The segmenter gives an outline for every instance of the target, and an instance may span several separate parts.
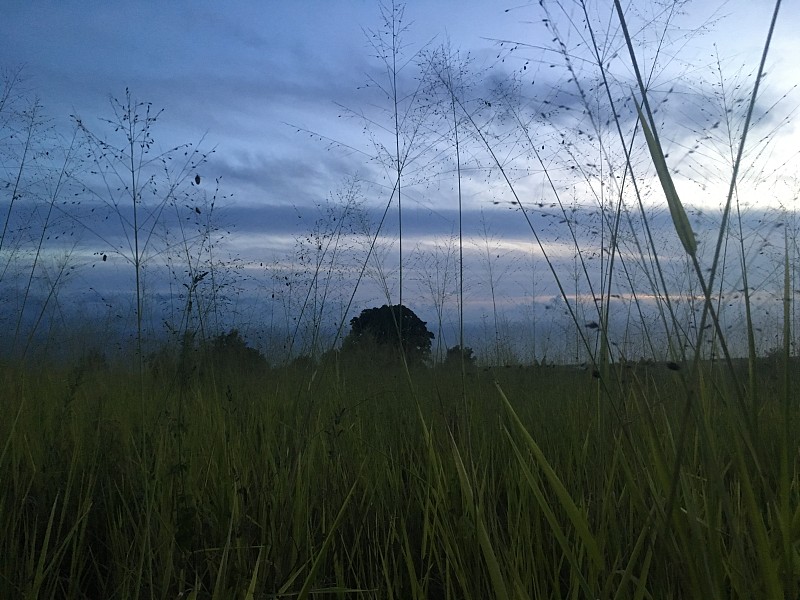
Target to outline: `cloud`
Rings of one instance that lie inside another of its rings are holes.
[[[80,6],[11,3],[0,22],[0,49],[9,66],[25,63],[30,95],[39,94],[58,131],[70,136],[69,114],[79,114],[94,131],[111,133],[101,120],[112,113],[107,94],[122,95],[128,86],[136,98],[165,109],[154,129],[158,149],[202,140],[202,151],[216,150],[198,171],[203,183],[164,214],[152,244],[180,239],[180,224],[194,237],[201,229],[215,178],[222,188],[213,219],[221,228],[214,255],[244,272],[241,301],[257,304],[269,277],[261,264],[272,264],[283,273],[296,273],[297,242],[327,218],[325,202],[356,176],[363,216],[373,232],[389,205],[378,245],[386,271],[368,271],[361,303],[382,299],[381,279],[397,292],[398,244],[397,198],[393,196],[394,106],[376,81],[388,85],[387,73],[365,39],[365,31],[382,26],[373,3],[351,3],[346,10],[331,2],[217,4],[203,1],[115,6],[92,0]],[[623,184],[630,194],[622,147],[634,139],[632,165],[672,293],[685,293],[692,282],[640,136],[634,138],[635,108],[629,97],[632,78],[618,34],[601,42],[624,139],[619,139],[588,41],[559,19],[566,54],[561,53],[536,3],[508,11],[485,2],[453,4],[445,2],[408,6],[407,58],[431,39],[430,51],[446,40],[441,24],[445,23],[461,58],[471,51],[471,70],[459,110],[459,160],[447,104],[433,104],[426,88],[407,112],[420,75],[414,60],[404,63],[398,78],[404,122],[401,148],[411,149],[402,180],[404,273],[415,294],[425,279],[424,262],[456,232],[459,215],[464,223],[465,263],[471,283],[465,303],[476,320],[488,310],[486,259],[494,256],[504,280],[497,290],[508,316],[524,305],[533,267],[539,278],[537,299],[558,295],[533,236],[535,230],[562,279],[582,298],[587,292],[575,246],[584,249],[587,273],[599,281],[601,246],[610,242],[596,205],[613,206]],[[694,10],[666,34],[695,66],[689,70],[676,54],[666,54],[649,86],[659,132],[700,244],[702,265],[709,265],[716,245],[720,202],[725,198],[731,165],[726,118],[736,139],[741,130],[753,69],[738,67],[753,47],[756,59],[765,12],[742,4],[747,16],[729,22],[739,34],[718,37],[727,97],[723,99],[707,40],[690,34]],[[779,213],[759,203],[796,207],[790,98],[783,101],[781,85],[795,65],[772,65],[756,110],[739,191],[745,210],[743,225],[754,288],[772,290],[782,242]],[[130,306],[129,238],[119,217],[130,219],[130,206],[115,215],[91,196],[70,196],[57,205],[59,223],[53,224],[46,254],[53,259],[71,249],[76,276],[65,285],[63,298],[79,306],[89,287]],[[37,203],[17,206],[10,222],[19,273],[27,267],[47,203],[32,175],[27,190],[39,194]],[[649,285],[635,263],[642,260],[635,245],[647,243],[633,197],[625,196],[634,214],[632,232],[626,220],[617,243],[638,287]],[[343,287],[353,286],[365,254],[367,236],[349,232],[350,261],[342,267]],[[163,254],[151,259],[150,281],[154,294],[164,294],[172,276],[155,268]],[[788,58],[796,41],[784,16],[775,43]],[[648,73],[655,49],[644,34],[637,49]],[[732,253],[722,287],[741,290]],[[590,18],[605,19],[611,5],[598,3]],[[462,215],[457,213],[457,168],[461,170]],[[9,197],[0,195],[0,215],[9,211]],[[496,37],[530,43],[495,45]],[[15,165],[4,153],[7,180]],[[34,273],[46,285],[45,271]]]

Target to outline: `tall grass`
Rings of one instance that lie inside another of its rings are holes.
[[[600,249],[586,245],[578,213],[537,136],[536,119],[514,91],[503,87],[491,101],[472,99],[454,79],[445,49],[423,68],[432,90],[441,85],[447,135],[433,128],[423,147],[434,153],[454,148],[457,198],[461,217],[462,149],[503,183],[553,279],[588,367],[556,366],[469,368],[463,357],[464,257],[459,223],[459,369],[401,364],[380,371],[330,351],[306,364],[250,368],[244,359],[225,360],[205,346],[197,355],[190,337],[174,365],[161,355],[137,370],[82,362],[71,367],[0,364],[0,480],[0,596],[30,598],[280,598],[794,598],[800,593],[800,486],[798,360],[791,347],[793,250],[786,229],[780,263],[782,344],[770,358],[756,355],[754,319],[744,320],[748,354],[740,359],[730,349],[720,303],[730,217],[766,58],[756,73],[710,261],[697,239],[651,103],[653,69],[642,68],[625,10],[617,1],[612,14],[621,37],[602,41],[583,2],[588,50],[596,59],[597,87],[588,91],[551,10],[568,10],[542,2],[546,22],[598,146],[601,166],[587,167],[579,145],[563,144],[567,163],[597,205],[593,217]],[[313,326],[308,346],[315,355],[345,225],[315,229],[302,249],[311,275],[297,305]],[[394,4],[384,17],[389,43],[378,46],[386,68],[393,120],[392,187],[384,218],[396,193],[408,189],[404,168],[436,105],[422,107],[403,148],[398,98],[397,25],[403,12]],[[621,289],[629,289],[628,328],[638,319],[655,361],[630,361],[616,342],[611,306]],[[572,247],[574,291],[534,213],[546,200],[564,224],[564,237]],[[674,234],[684,256],[664,255],[643,190],[654,182],[667,204]],[[665,264],[681,263],[689,288],[698,289],[696,327],[689,327]],[[509,148],[538,165],[546,195],[537,204],[514,173]],[[635,73],[635,91],[620,92],[606,61],[609,46],[627,49],[626,65]],[[488,229],[484,229],[491,297],[498,278]],[[359,283],[374,256],[380,225],[357,269]],[[740,230],[739,256],[747,301],[748,253]],[[134,240],[128,259],[138,271],[143,255]],[[766,56],[778,12],[778,1],[762,55]],[[495,337],[501,328],[502,313],[495,307]],[[296,324],[290,345],[301,336]]]
[[[327,370],[296,397],[296,382],[307,375],[287,369],[257,374],[231,372],[199,375],[190,382],[183,422],[177,418],[178,390],[165,392],[163,379],[148,378],[147,454],[142,454],[140,421],[130,373],[88,371],[26,373],[3,368],[4,410],[13,417],[3,422],[2,579],[2,595],[12,597],[219,597],[303,593],[375,597],[774,597],[794,594],[797,550],[796,456],[783,446],[798,441],[783,421],[797,419],[797,404],[782,401],[779,363],[763,363],[761,385],[777,393],[763,406],[757,464],[741,442],[741,413],[729,403],[725,369],[702,366],[698,418],[687,434],[674,511],[667,513],[683,405],[677,373],[658,365],[626,368],[627,393],[617,404],[625,420],[617,427],[606,426],[618,418],[608,405],[597,406],[590,373],[577,376],[567,367],[514,369],[468,374],[469,415],[454,420],[463,408],[458,371],[413,372],[418,404],[408,395],[404,372],[386,373],[378,383],[361,369]]]
[[[64,222],[60,207],[76,188],[70,178],[80,163],[80,145],[75,131],[64,140],[57,133],[40,100],[28,89],[22,68],[0,73],[0,181],[4,210],[0,240],[0,282],[3,286],[3,302],[8,308],[3,315],[7,332],[5,352],[24,360],[35,346],[35,340],[49,337],[42,330],[48,323],[52,329],[59,308],[59,294],[74,268],[73,255],[77,247],[75,228]]]

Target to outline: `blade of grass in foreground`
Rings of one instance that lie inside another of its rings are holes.
[[[450,441],[465,503],[474,520],[478,539],[489,573],[496,598],[509,598],[504,579],[501,572],[498,560],[491,543],[481,510],[470,484],[469,478],[454,439],[450,434]]]
[[[26,395],[22,393],[19,406],[17,410],[2,451],[0,454],[0,465],[2,465],[10,447],[14,436],[15,430],[19,421],[25,403]],[[4,482],[0,479],[0,485]]]
[[[300,600],[306,600],[312,592],[312,588],[323,559],[343,518],[358,483],[358,478],[356,478],[343,502],[341,507],[329,530],[305,580],[302,588],[297,597]]]
[[[552,508],[544,496],[536,477],[531,470],[530,466],[523,456],[510,431],[504,425],[503,429],[519,462],[520,468],[544,516],[551,528],[553,534],[562,550],[565,558],[571,568],[571,573],[577,580],[586,597],[591,597],[593,593],[590,585],[582,571],[581,564]]]
[[[789,527],[791,519],[791,505],[793,477],[790,467],[790,449],[793,445],[792,426],[792,417],[790,409],[791,395],[791,382],[790,371],[792,362],[791,353],[791,271],[788,232],[784,228],[784,276],[783,299],[783,347],[782,351],[783,381],[782,399],[783,411],[782,449],[780,457],[779,483],[779,521],[781,525],[784,579],[787,595],[796,597],[797,587],[793,556],[795,552],[793,547],[795,542]]]
[[[534,456],[540,468],[544,473],[548,481],[552,487],[560,503],[584,545],[588,556],[598,571],[603,569],[604,561],[596,539],[590,531],[588,522],[583,512],[575,503],[567,490],[535,441],[527,430],[498,383],[494,382],[508,413],[522,435],[527,447]]]
[[[50,513],[36,569],[33,578],[30,589],[26,597],[31,598],[37,598],[45,578],[45,565],[48,554],[49,546],[59,498],[59,494],[56,494]]]
[[[252,577],[245,596],[245,600],[255,600],[255,592],[257,584],[260,565],[261,564],[264,548],[263,546],[259,549],[259,553],[255,565],[253,569]]]
[[[757,498],[749,472],[742,445],[740,440],[736,438],[734,458],[738,467],[741,479],[741,487],[745,510],[751,523],[753,540],[763,586],[766,591],[765,598],[785,598],[778,573],[777,565],[773,555],[770,537],[762,513],[762,508]]]
[[[691,256],[695,256],[697,248],[696,240],[685,210],[680,200],[668,169],[661,145],[655,137],[637,101],[636,107],[648,148],[662,187],[666,197],[672,220],[679,238],[686,252]]]
[[[218,568],[217,575],[213,593],[212,600],[223,597],[224,591],[225,593],[223,586],[228,563],[228,558],[231,547],[231,538],[233,530],[234,519],[235,519],[234,515],[232,514],[229,520],[229,525],[225,544],[223,548],[222,556]]]

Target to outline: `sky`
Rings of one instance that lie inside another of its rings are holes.
[[[24,99],[39,98],[55,134],[68,141],[74,130],[74,114],[94,133],[114,139],[104,118],[113,116],[109,96],[150,102],[159,113],[153,145],[161,151],[189,142],[208,156],[203,164],[184,173],[199,215],[205,215],[218,180],[214,225],[220,227],[219,251],[227,256],[241,317],[251,325],[267,312],[289,314],[284,290],[281,309],[252,309],[282,277],[297,276],[305,236],[338,210],[348,193],[359,199],[361,225],[374,232],[391,195],[394,178],[382,148],[393,148],[391,103],[377,86],[387,84],[385,64],[376,57],[374,34],[382,32],[381,6],[375,1],[119,2],[6,1],[0,23],[0,68],[12,73],[21,68]],[[598,242],[597,192],[608,188],[600,164],[619,165],[620,155],[603,157],[574,83],[580,81],[591,102],[600,97],[589,77],[587,36],[577,2],[487,2],[480,0],[441,1],[405,4],[398,85],[404,110],[419,82],[421,57],[445,45],[469,64],[464,112],[473,115],[475,128],[463,122],[462,193],[469,275],[464,306],[475,335],[495,328],[498,302],[504,318],[514,320],[555,306],[559,293],[541,257],[546,252],[559,270],[576,269],[575,240],[563,225],[567,220],[548,188],[552,184],[582,227],[576,235],[586,249]],[[682,1],[673,15],[668,2],[623,2],[644,69],[650,68],[658,44],[664,45],[652,86],[667,155],[698,236],[708,235],[708,253],[713,250],[715,215],[727,190],[727,129],[717,124],[729,114],[732,134],[737,134],[771,17],[770,2]],[[796,210],[798,131],[794,120],[800,76],[797,2],[782,5],[741,185],[751,184],[745,226],[754,257],[774,246],[773,233],[765,224],[780,209]],[[445,112],[426,109],[440,120],[420,127],[404,177],[404,299],[430,323],[437,318],[431,278],[444,277],[434,266],[458,228],[455,168]],[[58,208],[70,227],[73,286],[61,297],[64,311],[88,302],[80,290],[92,289],[90,304],[107,308],[130,292],[130,262],[120,218],[100,220],[84,231],[77,230],[100,213],[99,180],[85,160],[80,177],[81,206]],[[381,300],[385,281],[393,302],[398,301],[398,220],[394,198],[376,247],[384,266],[372,260],[349,316]],[[612,41],[604,48],[617,91],[633,86],[609,2],[589,3],[588,13],[598,34]],[[649,189],[661,251],[679,274],[684,268],[658,187],[651,177]],[[340,288],[353,287],[368,237],[355,219],[347,241],[353,264],[341,262]],[[499,91],[519,93],[517,107],[527,115],[542,115],[526,145],[521,126],[508,125],[513,113],[498,110]],[[488,134],[520,198],[514,198],[476,129]],[[538,248],[516,201],[530,204],[532,224],[545,243]],[[171,288],[153,266],[152,290],[167,297]],[[775,269],[760,263],[756,270],[764,292]],[[13,181],[14,161],[4,154],[3,180]],[[628,102],[622,123],[632,124],[634,110]],[[197,232],[209,223],[194,216],[190,224]],[[416,123],[419,107],[409,110],[408,127]],[[54,275],[37,275],[46,291]],[[575,288],[575,297],[591,293],[583,283]],[[14,287],[17,307],[25,273]],[[722,96],[732,102],[729,112],[720,108]],[[565,43],[566,54],[559,53],[557,38]],[[542,141],[540,160],[531,153]],[[17,245],[30,254],[31,241]],[[10,197],[0,198],[7,215]],[[452,310],[447,319],[453,340]],[[202,181],[191,189],[195,173]]]

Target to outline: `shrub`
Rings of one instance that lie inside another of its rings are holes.
[[[402,348],[409,365],[425,363],[430,358],[431,346],[434,335],[427,329],[426,322],[422,321],[412,310],[402,305],[384,305],[379,308],[364,309],[360,315],[351,320],[351,330],[343,344],[343,352],[350,354],[370,354],[375,360],[379,357],[386,361],[393,362],[399,358],[400,345],[397,340],[401,338]]]

